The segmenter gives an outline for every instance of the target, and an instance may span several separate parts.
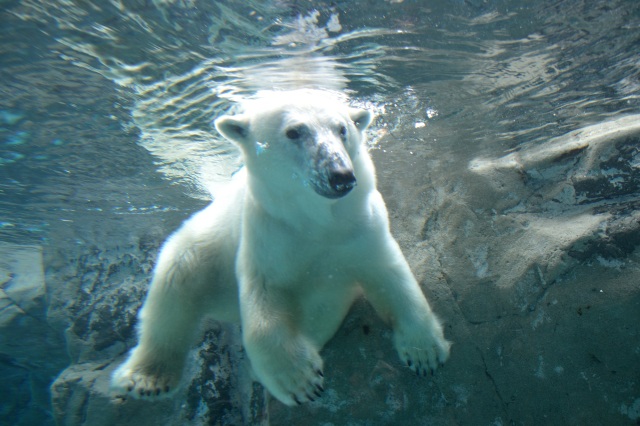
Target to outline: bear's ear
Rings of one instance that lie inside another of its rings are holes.
[[[241,144],[244,143],[249,135],[249,121],[247,117],[243,115],[237,115],[235,116],[223,116],[216,119],[214,123],[216,128],[221,135],[230,140]]]
[[[349,111],[349,115],[351,119],[354,123],[358,130],[362,132],[367,128],[373,119],[373,115],[370,111],[362,109],[350,108]]]

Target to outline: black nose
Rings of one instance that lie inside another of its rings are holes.
[[[338,170],[331,173],[329,177],[329,184],[332,190],[340,197],[345,195],[353,189],[356,185],[356,179],[354,175],[352,170]]]

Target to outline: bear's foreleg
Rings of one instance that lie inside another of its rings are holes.
[[[165,248],[160,257],[149,292],[139,315],[139,343],[131,352],[126,362],[113,373],[111,385],[116,395],[123,397],[129,395],[136,398],[153,399],[170,395],[179,387],[187,355],[193,342],[204,312],[204,302],[199,291],[193,291],[202,284],[193,281],[197,274],[192,273],[194,262],[190,261],[187,249],[174,258],[169,248]]]
[[[403,362],[417,374],[426,376],[428,372],[432,373],[448,359],[451,343],[444,338],[442,326],[430,307],[395,240],[389,234],[386,244],[372,257],[381,261],[367,266],[363,274],[362,284],[366,297],[383,319],[391,323],[394,330],[394,341],[396,349]]]
[[[324,391],[323,384],[322,360],[314,343],[300,332],[297,324],[295,302],[285,290],[279,288],[267,287],[262,279],[255,277],[252,281],[240,280],[241,295],[240,299],[244,346],[256,376],[272,395],[285,404],[292,405],[314,400]]]

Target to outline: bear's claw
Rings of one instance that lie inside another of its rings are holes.
[[[323,386],[324,374],[322,370],[323,362],[314,344],[301,335],[290,335],[286,338],[278,337],[268,339],[261,335],[259,339],[245,339],[245,347],[255,374],[259,380],[272,395],[286,405],[292,406],[314,401],[324,390]],[[285,341],[285,343],[274,346],[271,340],[280,341]]]
[[[322,384],[315,381],[318,380],[322,381],[322,372],[318,370],[316,379],[311,380],[306,383],[305,387],[301,389],[297,392],[292,394],[292,399],[297,405],[301,405],[305,402],[314,402],[316,399],[321,397],[324,390]]]
[[[414,327],[407,327],[396,331],[395,336],[395,343],[399,354],[404,363],[418,376],[427,377],[429,372],[433,376],[437,368],[443,365],[449,355],[451,343],[444,338],[440,325],[437,323],[426,323],[426,330]]]
[[[175,374],[145,374],[134,366],[129,366],[129,361],[116,370],[113,375],[111,383],[112,390],[115,397],[125,399],[129,396],[141,399],[154,400],[170,396],[176,388],[178,379]]]

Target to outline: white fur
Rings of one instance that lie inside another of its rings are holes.
[[[268,94],[246,105],[243,115],[222,117],[216,121],[217,130],[240,147],[246,167],[234,177],[227,189],[206,209],[192,216],[165,244],[158,260],[150,290],[140,314],[139,343],[113,375],[112,386],[118,394],[152,398],[168,395],[178,387],[187,354],[204,315],[220,320],[241,322],[245,349],[258,380],[277,398],[287,405],[309,401],[322,391],[323,376],[320,349],[335,333],[355,298],[361,291],[394,330],[396,348],[402,360],[420,375],[434,370],[448,358],[450,345],[390,231],[385,204],[375,186],[375,169],[364,145],[364,131],[373,117],[366,111],[347,108],[328,93],[306,90]],[[326,168],[339,162],[352,169],[358,183],[348,194],[331,199],[320,195],[316,188],[326,186]],[[290,128],[298,129],[299,139],[286,137]]]

